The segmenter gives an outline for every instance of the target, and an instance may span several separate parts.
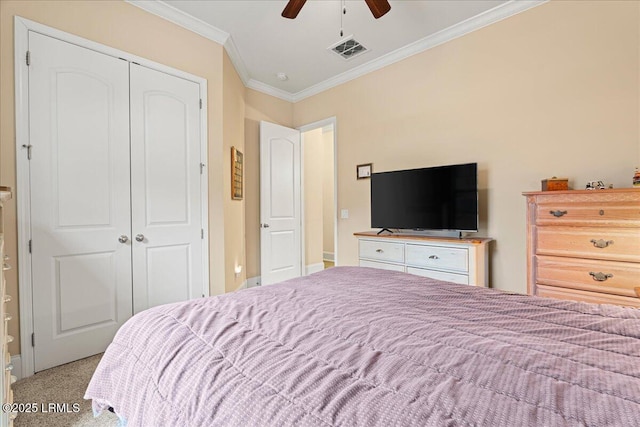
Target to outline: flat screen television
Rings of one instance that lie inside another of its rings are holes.
[[[477,163],[463,164],[376,173],[371,174],[371,228],[426,230],[467,231],[478,231]]]

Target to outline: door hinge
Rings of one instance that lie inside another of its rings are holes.
[[[32,333],[31,336],[31,341],[32,347],[35,347],[35,333]]]
[[[23,144],[22,147],[27,149],[27,156],[28,160],[31,160],[31,153],[32,145],[30,144]]]
[[[28,249],[29,253],[32,253],[32,242],[31,238],[28,242]]]
[[[27,51],[26,54],[26,65],[29,66],[30,66],[31,60],[30,51]]]
[[[200,163],[200,172],[201,176],[203,174],[203,170],[205,166],[205,164],[204,163]]]
[[[203,105],[202,99],[199,99],[199,108],[202,109]]]
[[[201,239],[204,239],[204,229],[201,229]]]

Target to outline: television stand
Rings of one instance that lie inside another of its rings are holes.
[[[394,233],[393,231],[387,228],[382,228],[378,233],[377,231],[377,235],[379,235],[385,231],[387,231],[392,234]]]
[[[389,235],[380,235],[373,231],[354,233],[359,241],[359,266],[369,267],[399,271],[455,283],[487,287],[489,283],[489,244],[492,238],[444,237],[426,236],[402,232]]]

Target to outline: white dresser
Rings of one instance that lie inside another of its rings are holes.
[[[450,238],[395,234],[391,235],[378,235],[374,231],[354,233],[359,240],[359,266],[370,267],[398,271],[456,283],[488,287],[489,281],[488,277],[489,243],[493,239],[487,238]]]
[[[6,303],[11,300],[10,296],[6,294],[6,284],[4,272],[10,268],[8,256],[5,256],[4,247],[3,208],[3,204],[10,199],[12,195],[10,190],[6,187],[0,187],[0,256],[2,260],[2,276],[0,279],[1,292],[0,311],[0,340],[1,346],[0,351],[2,374],[2,383],[0,387],[0,404],[13,403],[13,393],[11,389],[11,385],[16,379],[11,373],[12,366],[10,356],[8,350],[8,343],[13,341],[13,337],[7,334],[7,325],[11,318],[10,314],[6,310]],[[10,413],[0,410],[0,426],[11,426],[17,413]]]

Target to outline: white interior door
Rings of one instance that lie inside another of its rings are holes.
[[[201,198],[200,178],[201,174],[200,133],[200,86],[196,83],[131,63],[131,134],[132,226],[134,302],[134,313],[156,305],[180,301],[203,296],[202,239]]]
[[[29,101],[31,158],[30,165],[33,310],[35,343],[34,354],[35,370],[39,371],[104,351],[119,327],[132,313],[131,276],[131,241],[119,242],[119,235],[130,236],[129,125],[129,87],[127,62],[30,31]]]
[[[261,206],[260,210],[261,226],[261,284],[266,285],[301,276],[301,154],[300,131],[262,121],[260,125]]]

